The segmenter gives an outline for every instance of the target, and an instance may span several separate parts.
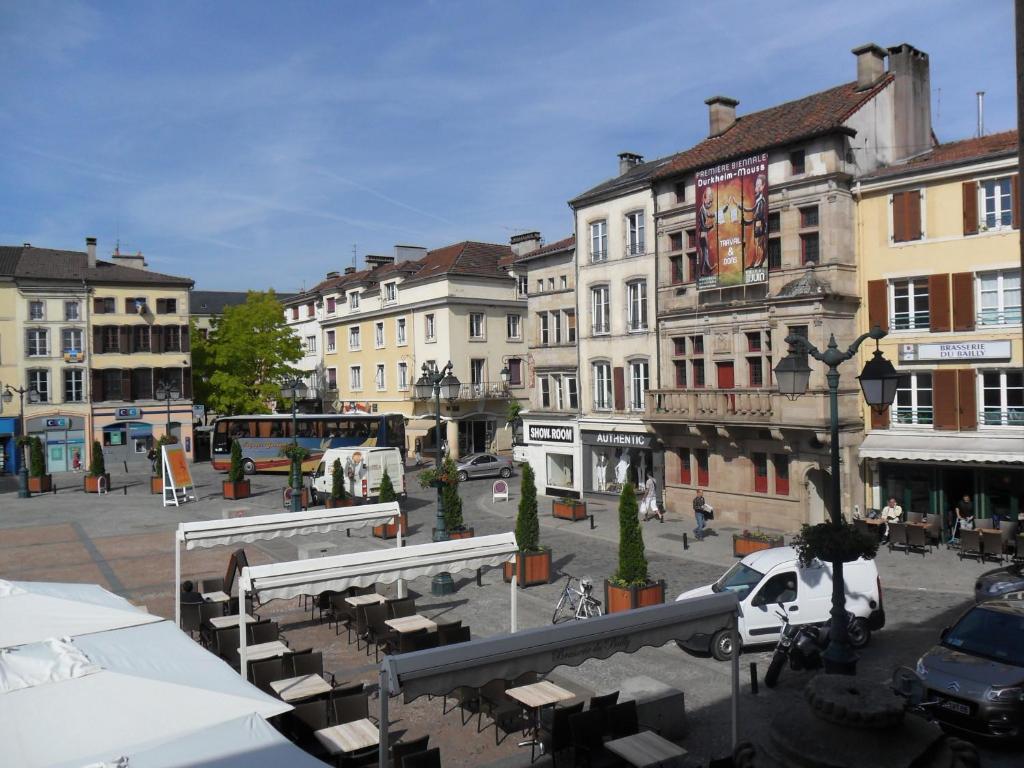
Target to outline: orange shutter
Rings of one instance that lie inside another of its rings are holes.
[[[931,332],[945,332],[951,329],[951,317],[949,279],[948,273],[930,275],[928,279],[929,290],[930,328]]]
[[[890,422],[890,409],[886,409],[880,413],[872,407],[870,410],[870,423],[871,429],[888,429]]]
[[[973,181],[962,183],[963,211],[963,231],[964,235],[974,234],[978,232],[978,212],[977,183]]]
[[[958,417],[960,430],[977,430],[978,420],[976,389],[976,371],[972,369],[957,369],[958,395]]]
[[[893,194],[893,242],[904,242],[917,240],[921,239],[920,206],[921,193],[918,189],[897,193]]]
[[[1014,174],[1011,178],[1011,191],[1012,213],[1012,227],[1016,229],[1020,228],[1020,185],[1019,174]]]
[[[901,192],[892,194],[892,218],[893,242],[903,242],[908,239],[905,232],[906,200],[907,192]]]
[[[624,369],[623,367],[618,366],[613,368],[613,389],[614,409],[618,411],[625,411],[625,392]]]
[[[973,273],[952,273],[952,318],[954,331],[969,331],[974,330],[975,324],[974,295],[974,278]]]
[[[935,430],[958,430],[957,395],[957,378],[956,371],[952,369],[940,369],[933,372],[933,398],[934,420],[933,425]]]
[[[867,289],[868,311],[868,320],[869,328],[878,325],[884,332],[889,330],[887,299],[887,280],[873,280],[868,282]]]

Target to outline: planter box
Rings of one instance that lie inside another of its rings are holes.
[[[518,553],[515,560],[503,563],[503,578],[506,583],[510,583],[514,572],[516,576],[518,586],[523,588],[531,586],[551,583],[551,549],[545,549],[541,552],[523,553]]]
[[[665,600],[665,581],[653,582],[641,587],[619,587],[606,580],[605,585],[605,612],[609,614],[647,606],[663,604]]]
[[[448,531],[448,539],[451,540],[473,538],[475,534],[472,526],[455,531]],[[437,528],[432,528],[432,536],[431,541],[435,540]]]
[[[225,499],[230,499],[234,500],[246,498],[251,495],[251,484],[249,480],[244,479],[236,482],[228,480],[222,482],[222,494]]]
[[[335,499],[329,496],[325,498],[324,503],[325,508],[337,508],[350,507],[355,505],[355,499],[350,496],[343,499]]]
[[[551,511],[553,517],[573,521],[583,520],[587,518],[587,508],[585,502],[579,502],[571,500],[565,500],[553,499]]]
[[[772,548],[784,546],[785,544],[783,536],[771,537],[767,540],[744,537],[740,534],[733,534],[733,553],[735,557],[743,557],[754,552]]]
[[[156,495],[162,494],[163,490],[163,479],[159,477],[151,477],[150,483],[151,487],[151,494]]]
[[[407,535],[408,522],[406,513],[402,512],[399,517],[401,523],[397,524],[393,522],[375,526],[373,526],[372,533],[374,537],[385,539],[392,539],[397,537],[400,524],[403,537]]]
[[[99,477],[88,475],[84,477],[84,490],[88,493],[99,493]],[[110,492],[110,474],[108,472],[102,476],[105,480],[104,486],[106,491]]]
[[[28,477],[28,490],[32,493],[49,493],[52,489],[52,476],[48,474],[37,477]]]

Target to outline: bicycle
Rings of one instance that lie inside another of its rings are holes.
[[[569,576],[567,579],[552,616],[552,623],[554,624],[571,619],[577,620],[602,616],[601,602],[591,595],[593,585],[591,579]]]

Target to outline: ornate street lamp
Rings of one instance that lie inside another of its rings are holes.
[[[503,392],[507,392],[510,379],[510,371],[507,362],[500,371],[500,376],[503,388]]]
[[[302,378],[296,375],[295,377],[282,382],[280,393],[282,398],[291,400],[291,408],[292,444],[293,448],[297,448],[297,401],[306,397],[308,390]],[[291,512],[299,512],[301,508],[301,494],[302,488],[301,463],[293,458],[292,463],[291,485],[292,491],[290,506]]]
[[[14,387],[5,384],[5,390],[2,396],[4,403],[9,404],[13,401],[13,393],[17,393],[19,397],[19,416],[21,437],[27,437],[26,424],[24,414],[24,395],[28,393],[30,405],[39,402],[39,394],[35,388]],[[29,498],[31,494],[28,488],[28,470],[27,445],[21,452],[21,462],[19,470],[19,479],[18,498]]]
[[[433,394],[435,401],[435,430],[436,458],[435,470],[439,475],[443,459],[441,449],[441,398],[443,397],[450,402],[458,397],[461,383],[452,373],[453,365],[450,360],[440,372],[434,367],[423,364],[420,377],[414,386],[416,397],[425,400]],[[437,493],[437,502],[433,541],[438,542],[447,541],[449,537],[444,517],[443,484],[438,478],[435,482]],[[454,583],[450,573],[442,572],[433,577],[431,589],[433,595],[446,595],[454,592]]]
[[[807,354],[828,367],[826,378],[829,392],[830,412],[830,459],[831,485],[830,489],[831,523],[838,528],[844,523],[841,511],[838,396],[840,376],[838,368],[840,364],[854,357],[861,344],[869,338],[876,341],[876,350],[859,377],[866,402],[874,409],[883,411],[891,405],[895,397],[898,374],[892,365],[877,348],[877,342],[888,334],[875,325],[870,331],[858,337],[845,352],[839,350],[834,334],[830,338],[826,350],[821,352],[802,336],[790,335],[784,340],[790,347],[787,356],[778,363],[774,370],[780,393],[793,400],[807,392],[811,370],[805,358]],[[837,559],[831,563],[833,579],[830,640],[824,656],[826,673],[856,674],[857,657],[850,645],[848,630],[843,569],[844,563]]]
[[[181,389],[176,383],[166,380],[162,380],[157,385],[155,391],[155,399],[166,401],[166,425],[165,432],[169,437],[171,420],[170,406],[171,400],[178,400],[181,396]]]

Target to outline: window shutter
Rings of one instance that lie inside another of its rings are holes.
[[[912,190],[904,193],[906,199],[905,212],[904,234],[907,241],[911,241],[920,240],[922,235],[921,220],[921,194],[920,190]]]
[[[182,395],[184,399],[191,399],[193,395],[192,388],[192,374],[190,366],[182,369]]]
[[[122,395],[121,399],[125,401],[129,401],[133,400],[132,393],[132,371],[129,369],[121,369],[121,381]]]
[[[928,279],[928,291],[930,332],[946,332],[951,330],[950,317],[950,301],[949,274],[944,273],[930,275]]]
[[[130,354],[132,351],[132,330],[131,326],[120,326],[118,330],[120,335],[119,346],[120,352],[123,354]]]
[[[873,280],[868,282],[867,290],[868,306],[868,323],[870,327],[877,325],[884,331],[889,331],[888,312],[888,289],[886,280]]]
[[[934,430],[958,430],[957,400],[956,395],[957,375],[954,369],[937,369],[933,374]]]
[[[91,369],[91,388],[90,399],[97,402],[105,400],[102,374],[101,370]]]
[[[891,200],[892,210],[891,209],[892,225],[892,238],[893,242],[903,242],[907,239],[904,230],[906,199],[906,192],[893,193]]]
[[[180,331],[181,352],[190,352],[190,342],[189,331],[190,329],[188,325],[182,325]]]
[[[870,423],[871,429],[887,429],[890,424],[890,409],[886,409],[880,413],[874,408],[870,408]]]
[[[978,425],[978,417],[976,397],[976,371],[972,369],[957,369],[958,398],[957,402],[958,408],[959,430],[976,430]]]
[[[962,183],[963,213],[963,231],[964,235],[976,234],[979,228],[978,216],[977,183],[972,181]]]
[[[93,346],[92,353],[94,354],[103,352],[103,326],[94,326],[93,331]]]
[[[163,330],[162,326],[156,325],[151,326],[151,352],[156,353],[161,353],[164,351],[163,346]]]
[[[954,331],[973,331],[975,327],[974,292],[974,278],[973,273],[952,273],[952,322]]]
[[[614,409],[618,411],[625,411],[625,391],[624,368],[620,366],[613,368],[613,391]]]
[[[1020,229],[1020,185],[1019,174],[1014,174],[1011,178],[1011,193],[1012,215],[1012,227],[1016,229]]]
[[[103,300],[100,298],[93,298],[93,312],[96,314],[103,314]]]

